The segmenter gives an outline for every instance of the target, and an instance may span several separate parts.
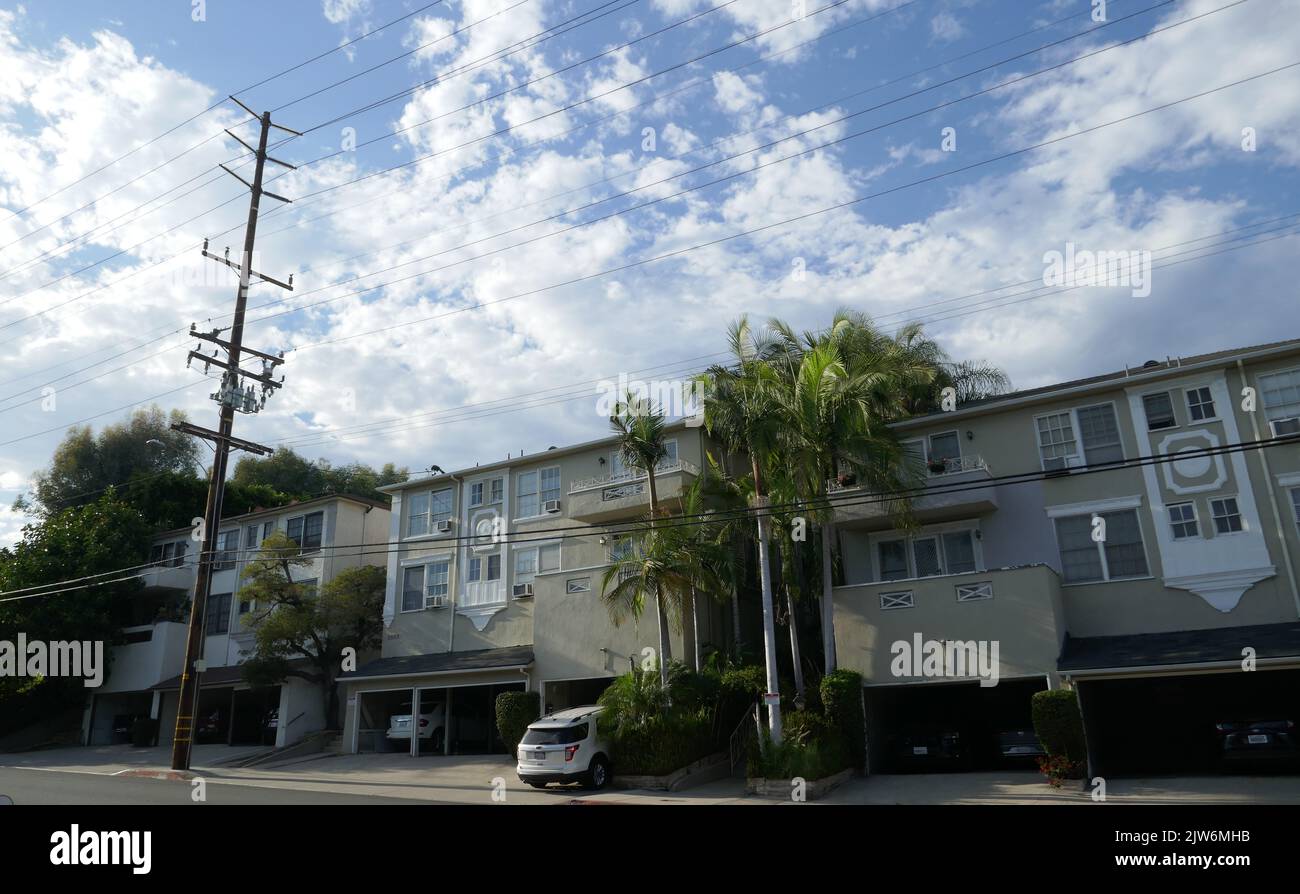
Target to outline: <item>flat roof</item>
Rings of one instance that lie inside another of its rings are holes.
[[[221,523],[223,526],[230,523],[320,504],[335,500],[342,500],[373,508],[378,508],[387,511],[391,508],[387,503],[352,494],[332,494],[291,502],[278,507],[262,508],[238,515],[222,517]],[[187,526],[159,532],[154,535],[154,539],[162,538],[177,534],[190,532],[192,528]]]

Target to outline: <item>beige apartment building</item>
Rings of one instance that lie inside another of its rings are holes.
[[[1073,686],[1080,694],[1093,773],[1214,771],[1221,751],[1215,725],[1227,721],[1300,720],[1300,439],[1284,440],[1300,432],[1300,340],[1147,363],[1136,368],[1001,396],[900,423],[896,429],[929,474],[914,502],[915,524],[899,531],[876,500],[849,483],[836,489],[839,544],[845,581],[834,590],[837,661],[865,675],[871,761],[877,769],[892,766],[901,734],[917,729],[959,732],[976,752],[1003,731],[1029,726],[1030,695],[1041,688]],[[928,640],[962,649],[997,644],[997,685],[979,685],[975,662],[950,662],[936,675],[902,659]],[[1282,441],[1261,449],[1221,449],[1274,437]]]
[[[242,680],[239,666],[251,649],[253,636],[241,620],[254,606],[237,598],[244,571],[262,542],[277,530],[299,543],[307,564],[292,571],[296,582],[323,585],[344,569],[362,564],[383,565],[390,515],[386,506],[358,496],[328,496],[223,519],[217,541],[217,553],[205,616],[204,663],[196,712],[196,734],[200,743],[288,745],[328,726],[319,687],[293,676],[278,686],[255,689]],[[129,740],[132,719],[146,716],[158,722],[157,740],[163,745],[172,741],[188,632],[188,608],[192,598],[200,546],[189,527],[157,534],[149,558],[160,565],[143,574],[143,590],[138,601],[136,624],[124,630],[126,643],[114,647],[110,676],[89,698],[83,718],[82,743],[95,746]]]
[[[653,656],[660,642],[654,610],[615,626],[601,598],[601,577],[626,542],[605,532],[607,525],[644,519],[650,507],[645,475],[624,467],[612,437],[413,480],[383,488],[392,496],[382,657],[339,679],[345,707],[343,748],[351,752],[409,750],[412,754],[493,751],[499,747],[494,716],[495,695],[509,689],[538,691],[544,705],[555,710],[591,703],[613,678]],[[655,474],[659,499],[669,509],[707,464],[705,439],[700,429],[681,423],[669,426],[669,454]],[[698,607],[697,641],[719,642],[726,628],[719,606]],[[679,631],[671,633],[672,658],[684,658],[697,647]],[[420,737],[396,730],[394,717],[418,718]]]

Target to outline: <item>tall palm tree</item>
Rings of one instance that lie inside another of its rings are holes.
[[[614,408],[609,422],[618,439],[617,444],[620,457],[626,467],[638,470],[646,475],[650,507],[650,534],[654,534],[656,520],[660,514],[655,470],[668,454],[665,432],[665,417],[653,403],[630,392]],[[667,687],[668,661],[671,656],[671,643],[662,582],[655,571],[652,589],[648,591],[653,595],[659,634],[659,665],[662,684]],[[664,547],[651,536],[640,544],[641,551],[647,556]],[[608,571],[605,579],[611,578]]]
[[[668,685],[670,653],[667,602],[690,590],[691,580],[679,566],[679,554],[668,537],[663,536],[666,529],[642,529],[629,535],[629,548],[623,551],[604,572],[602,580],[602,597],[613,623],[617,626],[629,617],[640,618],[649,599],[654,601],[659,623],[659,651],[657,663],[661,684],[666,691]],[[675,606],[678,616],[682,613],[683,607],[680,602]]]
[[[729,364],[713,366],[697,379],[704,406],[704,424],[709,434],[721,441],[725,449],[735,454],[744,453],[750,456],[754,491],[753,507],[757,518],[758,558],[764,632],[764,647],[768,694],[779,693],[771,572],[769,561],[769,524],[764,471],[777,447],[780,423],[775,411],[775,375],[767,362],[778,347],[765,333],[754,331],[744,315],[728,329],[728,346],[732,355]],[[768,705],[769,730],[773,743],[780,744],[782,734],[779,699]]]
[[[781,347],[771,363],[778,374],[777,404],[783,432],[776,460],[820,530],[822,575],[821,618],[825,672],[836,669],[833,606],[833,574],[834,510],[827,500],[829,482],[841,473],[851,473],[874,492],[893,494],[915,483],[917,472],[907,467],[901,446],[887,423],[901,414],[903,397],[934,380],[935,367],[877,329],[863,314],[841,309],[827,331],[796,336],[789,326],[776,319],[769,324]],[[911,512],[908,499],[892,498],[883,506],[899,525],[906,526]]]

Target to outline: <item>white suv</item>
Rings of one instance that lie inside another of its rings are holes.
[[[608,783],[611,775],[607,748],[598,737],[597,718],[603,709],[598,706],[585,706],[552,713],[530,724],[517,750],[517,773],[522,782],[540,788],[551,782],[565,783],[580,782],[593,789],[603,789]]]

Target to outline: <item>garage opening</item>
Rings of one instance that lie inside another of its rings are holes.
[[[1047,688],[1046,678],[1003,679],[994,687],[980,687],[977,682],[932,683],[865,687],[865,700],[870,768],[872,772],[897,773],[1018,769],[1035,770],[1032,728],[1032,695]]]
[[[386,691],[364,692],[358,694],[358,712],[357,749],[360,753],[410,752],[410,714],[413,689],[399,689]],[[402,724],[402,718],[406,718],[406,723]]]
[[[1245,773],[1299,773],[1300,764],[1300,670],[1259,670],[1252,672],[1235,672],[1079,682],[1079,690],[1095,773],[1104,776],[1191,775]]]
[[[132,740],[135,721],[140,718],[149,718],[152,702],[152,692],[129,692],[94,696],[88,745],[130,744]]]
[[[230,687],[208,689],[200,688],[197,700],[194,723],[194,740],[196,744],[228,744],[233,707],[234,688]]]
[[[506,748],[496,729],[495,704],[497,695],[505,691],[522,691],[525,685],[521,682],[457,687],[419,687],[419,708],[414,707],[415,688],[358,693],[357,749],[359,753],[410,752],[414,736],[417,755],[426,756],[505,753]]]
[[[233,691],[230,742],[234,745],[255,745],[274,746],[279,722],[280,686],[274,686]]]
[[[545,683],[543,696],[544,714],[576,707],[580,707],[595,704],[600,696],[616,678],[610,677],[549,681]]]

